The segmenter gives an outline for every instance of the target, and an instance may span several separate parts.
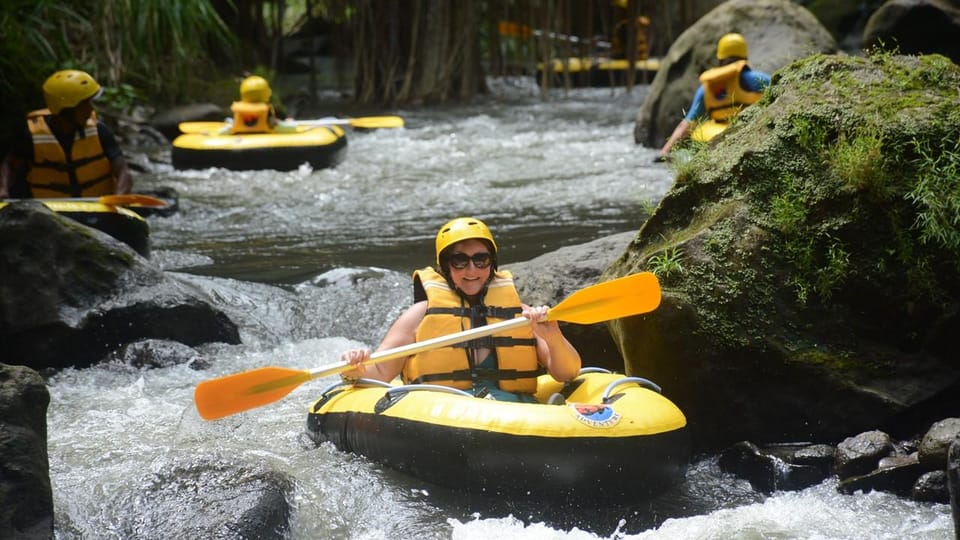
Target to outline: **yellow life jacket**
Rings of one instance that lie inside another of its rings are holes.
[[[496,380],[500,389],[509,392],[534,393],[538,387],[536,377],[544,372],[538,363],[535,338],[530,326],[452,346],[418,353],[406,362],[402,375],[405,383],[430,383],[469,389],[474,379]],[[418,295],[418,285],[422,287],[428,301],[426,315],[416,330],[416,341],[420,341],[472,328],[471,314],[485,317],[487,324],[514,318],[522,312],[520,299],[509,272],[497,271],[488,285],[483,305],[470,307],[456,291],[452,290],[442,275],[429,267],[414,272],[415,300]],[[496,353],[497,370],[479,369],[472,364],[466,348],[487,348]]]
[[[46,117],[51,114],[47,108],[31,112],[27,116],[27,123],[33,145],[33,161],[27,175],[27,180],[34,198],[85,197],[93,197],[111,194],[115,192],[115,180],[112,173],[112,165],[104,153],[97,131],[97,121],[95,113],[88,119],[82,132],[75,132],[69,158],[46,121]]]
[[[745,59],[726,65],[708,70],[700,75],[700,80],[704,87],[704,104],[708,113],[713,120],[720,122],[727,121],[738,113],[742,108],[755,102],[760,99],[763,93],[746,90],[740,86],[740,75],[743,70],[749,68]]]
[[[628,41],[628,31],[629,19],[622,19],[617,23],[612,34],[610,53],[614,58],[628,58],[628,53],[627,49]],[[646,60],[648,57],[648,51],[646,35],[650,20],[644,16],[638,16],[635,20],[635,34],[637,54],[636,55],[636,60]]]
[[[273,114],[273,106],[267,103],[253,103],[241,101],[236,101],[231,105],[231,109],[234,114],[232,129],[232,133],[264,133],[272,131],[270,124],[270,119]]]

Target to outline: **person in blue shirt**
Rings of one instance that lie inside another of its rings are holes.
[[[717,50],[718,67],[710,69],[700,75],[701,86],[697,90],[687,114],[678,124],[660,151],[655,161],[663,161],[667,160],[672,147],[680,140],[691,132],[691,127],[700,122],[710,120],[724,125],[743,108],[757,101],[761,96],[764,89],[770,84],[771,78],[769,74],[750,68],[747,61],[748,50],[745,38],[740,33],[728,33],[719,40]]]

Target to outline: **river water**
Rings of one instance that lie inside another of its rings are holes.
[[[314,448],[300,442],[307,407],[327,382],[305,383],[280,402],[214,422],[202,422],[192,404],[193,387],[201,380],[267,365],[307,369],[335,362],[344,348],[374,345],[410,299],[408,271],[431,262],[435,229],[452,217],[472,214],[488,222],[497,238],[505,266],[561,247],[636,228],[672,184],[672,171],[650,162],[656,151],[632,144],[632,124],[645,89],[627,93],[605,89],[558,91],[547,101],[523,81],[500,81],[494,97],[470,106],[376,112],[404,116],[406,128],[349,133],[348,157],[337,169],[291,172],[175,171],[164,162],[136,178],[140,189],[169,185],[180,193],[180,213],[169,217],[151,217],[155,264],[195,287],[241,326],[242,345],[208,345],[198,349],[208,369],[187,365],[146,370],[114,365],[65,371],[50,377],[49,454],[59,538],[188,538],[189,525],[209,513],[200,489],[157,493],[154,486],[171,471],[198,463],[252,463],[283,472],[293,479],[291,539],[519,538],[524,539],[793,539],[953,539],[952,522],[948,505],[918,504],[880,493],[839,496],[832,480],[799,492],[764,495],[718,470],[716,456],[697,456],[683,483],[654,501],[600,508],[570,500],[559,506],[538,501],[502,501],[454,494],[325,446]]]

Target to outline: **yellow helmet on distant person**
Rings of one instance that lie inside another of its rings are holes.
[[[252,103],[266,103],[271,99],[272,92],[268,82],[263,77],[257,76],[249,76],[243,80],[240,86],[240,92],[242,101]]]
[[[102,93],[102,88],[93,77],[83,71],[70,69],[56,72],[47,79],[42,87],[45,101],[48,109],[54,114],[59,114],[62,110],[75,107],[85,100],[97,97]]]
[[[441,227],[436,237],[436,250],[437,268],[442,270],[441,255],[446,248],[460,241],[471,239],[478,239],[488,241],[492,250],[491,256],[496,267],[496,260],[497,246],[489,229],[482,221],[471,217],[461,217],[449,221]]]
[[[728,33],[720,38],[717,48],[717,60],[724,60],[733,57],[747,59],[748,55],[747,43],[744,37],[738,33]]]

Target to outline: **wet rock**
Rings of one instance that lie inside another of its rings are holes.
[[[151,118],[151,125],[171,141],[181,133],[178,127],[179,122],[192,121],[222,121],[227,115],[223,108],[213,103],[197,103],[193,104],[183,105],[159,111]]]
[[[43,379],[34,371],[24,367],[0,364],[0,538],[35,539],[48,539],[53,537],[53,505],[46,440],[47,433],[46,414],[50,398]]]
[[[916,452],[908,455],[897,455],[884,457],[880,459],[877,465],[878,470],[917,464],[919,461]]]
[[[960,31],[960,6],[956,1],[946,0],[889,0],[873,13],[868,20],[863,33],[863,48],[868,49],[875,46],[890,48],[895,47],[901,54],[942,54],[950,58],[955,63],[960,64],[960,44],[956,38]]]
[[[129,521],[122,524],[123,536],[136,538],[138,531],[149,531],[154,538],[283,539],[289,528],[290,506],[286,499],[293,488],[293,481],[284,474],[261,465],[220,462],[177,465],[155,476],[133,500],[119,503],[131,507],[123,514]],[[192,516],[188,523],[181,520],[184,515]]]
[[[838,42],[842,50],[850,54],[860,54],[864,28],[870,16],[879,6],[883,4],[883,0],[832,0],[828,2],[809,2],[805,5],[818,19]]]
[[[919,454],[919,460],[926,470],[944,470],[946,466],[948,453],[951,443],[960,436],[960,418],[946,418],[933,424],[923,437],[918,450]]]
[[[877,469],[863,475],[842,478],[837,486],[838,491],[845,494],[852,494],[858,492],[880,491],[893,493],[903,497],[909,497],[917,479],[923,472],[919,462],[913,461],[901,465],[897,465],[882,469]]]
[[[876,468],[881,458],[888,456],[894,450],[893,441],[889,435],[880,431],[870,431],[846,439],[837,445],[834,464],[834,470],[841,479],[867,474]]]
[[[945,470],[924,472],[916,481],[912,489],[910,496],[913,500],[924,502],[930,502],[942,504],[949,504],[950,500],[950,496],[947,485],[947,475]]]
[[[949,448],[947,466],[946,470],[948,483],[949,497],[957,539],[960,540],[960,438],[956,438],[951,444]]]
[[[176,341],[150,339],[136,342],[125,345],[118,350],[111,353],[106,358],[106,362],[137,368],[161,368],[184,364],[189,364],[191,368],[201,370],[206,369],[210,365],[197,350]]]
[[[732,446],[723,452],[719,459],[719,465],[722,471],[729,472],[749,481],[754,488],[767,494],[780,490],[798,490],[822,482],[826,477],[819,468],[809,465],[800,465],[789,463],[770,453],[763,451],[753,443],[743,441]]]
[[[814,444],[797,449],[790,458],[790,462],[800,465],[806,465],[816,467],[825,477],[833,473],[833,463],[835,459],[836,447],[825,444]]]
[[[13,364],[26,365],[38,370],[88,366],[124,344],[147,339],[166,339],[192,346],[212,342],[240,343],[238,328],[226,315],[206,301],[189,283],[157,269],[125,245],[102,233],[55,214],[38,202],[25,201],[0,209],[0,340],[3,344],[0,360]]]

